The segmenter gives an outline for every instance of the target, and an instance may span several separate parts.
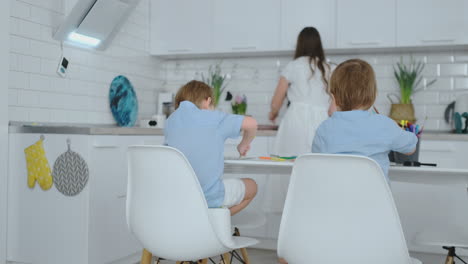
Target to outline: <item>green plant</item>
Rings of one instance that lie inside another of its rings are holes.
[[[202,73],[202,81],[209,85],[213,90],[213,103],[215,107],[218,105],[220,97],[222,93],[226,87],[230,78],[230,74],[222,74],[221,69],[221,63],[218,63],[213,66],[213,65],[210,66],[208,70],[208,75],[206,78]]]
[[[231,105],[233,114],[245,115],[246,114],[247,106],[247,98],[245,95],[241,96],[240,95],[236,95],[236,96],[232,102],[232,104]]]
[[[400,97],[400,104],[411,104],[411,95],[422,89],[422,86],[420,86],[422,79],[421,73],[424,69],[425,65],[422,61],[415,61],[412,56],[408,65],[403,63],[403,57],[396,65],[396,69],[394,66],[394,74],[398,82],[400,89],[401,96]],[[434,83],[437,79],[433,79],[433,80],[427,83],[425,87],[428,87]]]

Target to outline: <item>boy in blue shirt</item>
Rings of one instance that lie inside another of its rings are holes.
[[[331,117],[322,123],[317,130],[313,143],[312,152],[319,153],[342,154],[362,155],[374,159],[381,167],[388,182],[388,172],[389,164],[388,154],[391,150],[409,155],[414,153],[418,139],[415,134],[402,129],[391,119],[383,115],[370,113],[368,109],[372,107],[375,101],[377,92],[375,75],[373,69],[367,62],[357,59],[353,59],[341,63],[332,74],[330,81],[330,92],[332,99],[332,103],[330,107]]]
[[[257,122],[251,117],[229,114],[218,111],[213,111],[212,100],[213,96],[211,88],[205,83],[198,81],[190,81],[177,92],[175,99],[175,105],[176,111],[172,113],[166,122],[165,133],[165,143],[169,146],[176,148],[184,154],[193,168],[201,185],[209,207],[229,207],[232,216],[246,207],[255,197],[257,190],[257,186],[254,180],[245,178],[222,179],[224,167],[224,143],[227,138],[238,138],[242,129],[243,137],[237,148],[241,156],[246,155],[257,130]]]

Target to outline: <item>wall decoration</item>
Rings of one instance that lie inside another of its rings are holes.
[[[131,83],[125,76],[119,75],[113,79],[110,87],[109,98],[110,107],[114,118],[119,126],[123,126],[130,127],[134,125],[137,119],[138,113],[138,103],[137,99],[136,94]]]
[[[88,166],[85,160],[77,153],[71,150],[71,143],[70,139],[67,139],[68,150],[64,153],[60,155],[57,159],[54,164],[53,171],[53,176],[55,185],[58,190],[63,194],[67,196],[74,196],[78,194],[83,190],[86,185],[88,181],[89,175],[89,171]]]
[[[36,181],[43,190],[49,190],[53,184],[53,180],[50,168],[45,152],[43,145],[44,137],[42,134],[40,140],[25,149],[24,150],[26,161],[27,170],[28,178],[27,182],[29,188],[34,188]]]

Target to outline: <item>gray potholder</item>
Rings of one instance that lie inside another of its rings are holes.
[[[52,172],[55,187],[62,193],[67,196],[74,196],[78,194],[83,190],[87,183],[89,176],[89,172],[88,167],[86,162],[79,154],[75,152],[70,150],[70,143],[67,139],[68,146],[68,150],[64,153],[59,156],[55,162],[53,168],[53,174]]]

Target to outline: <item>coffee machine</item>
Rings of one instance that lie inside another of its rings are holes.
[[[157,114],[160,115],[165,115],[167,119],[174,110],[174,97],[173,93],[167,92],[163,92],[158,94],[158,105]]]

